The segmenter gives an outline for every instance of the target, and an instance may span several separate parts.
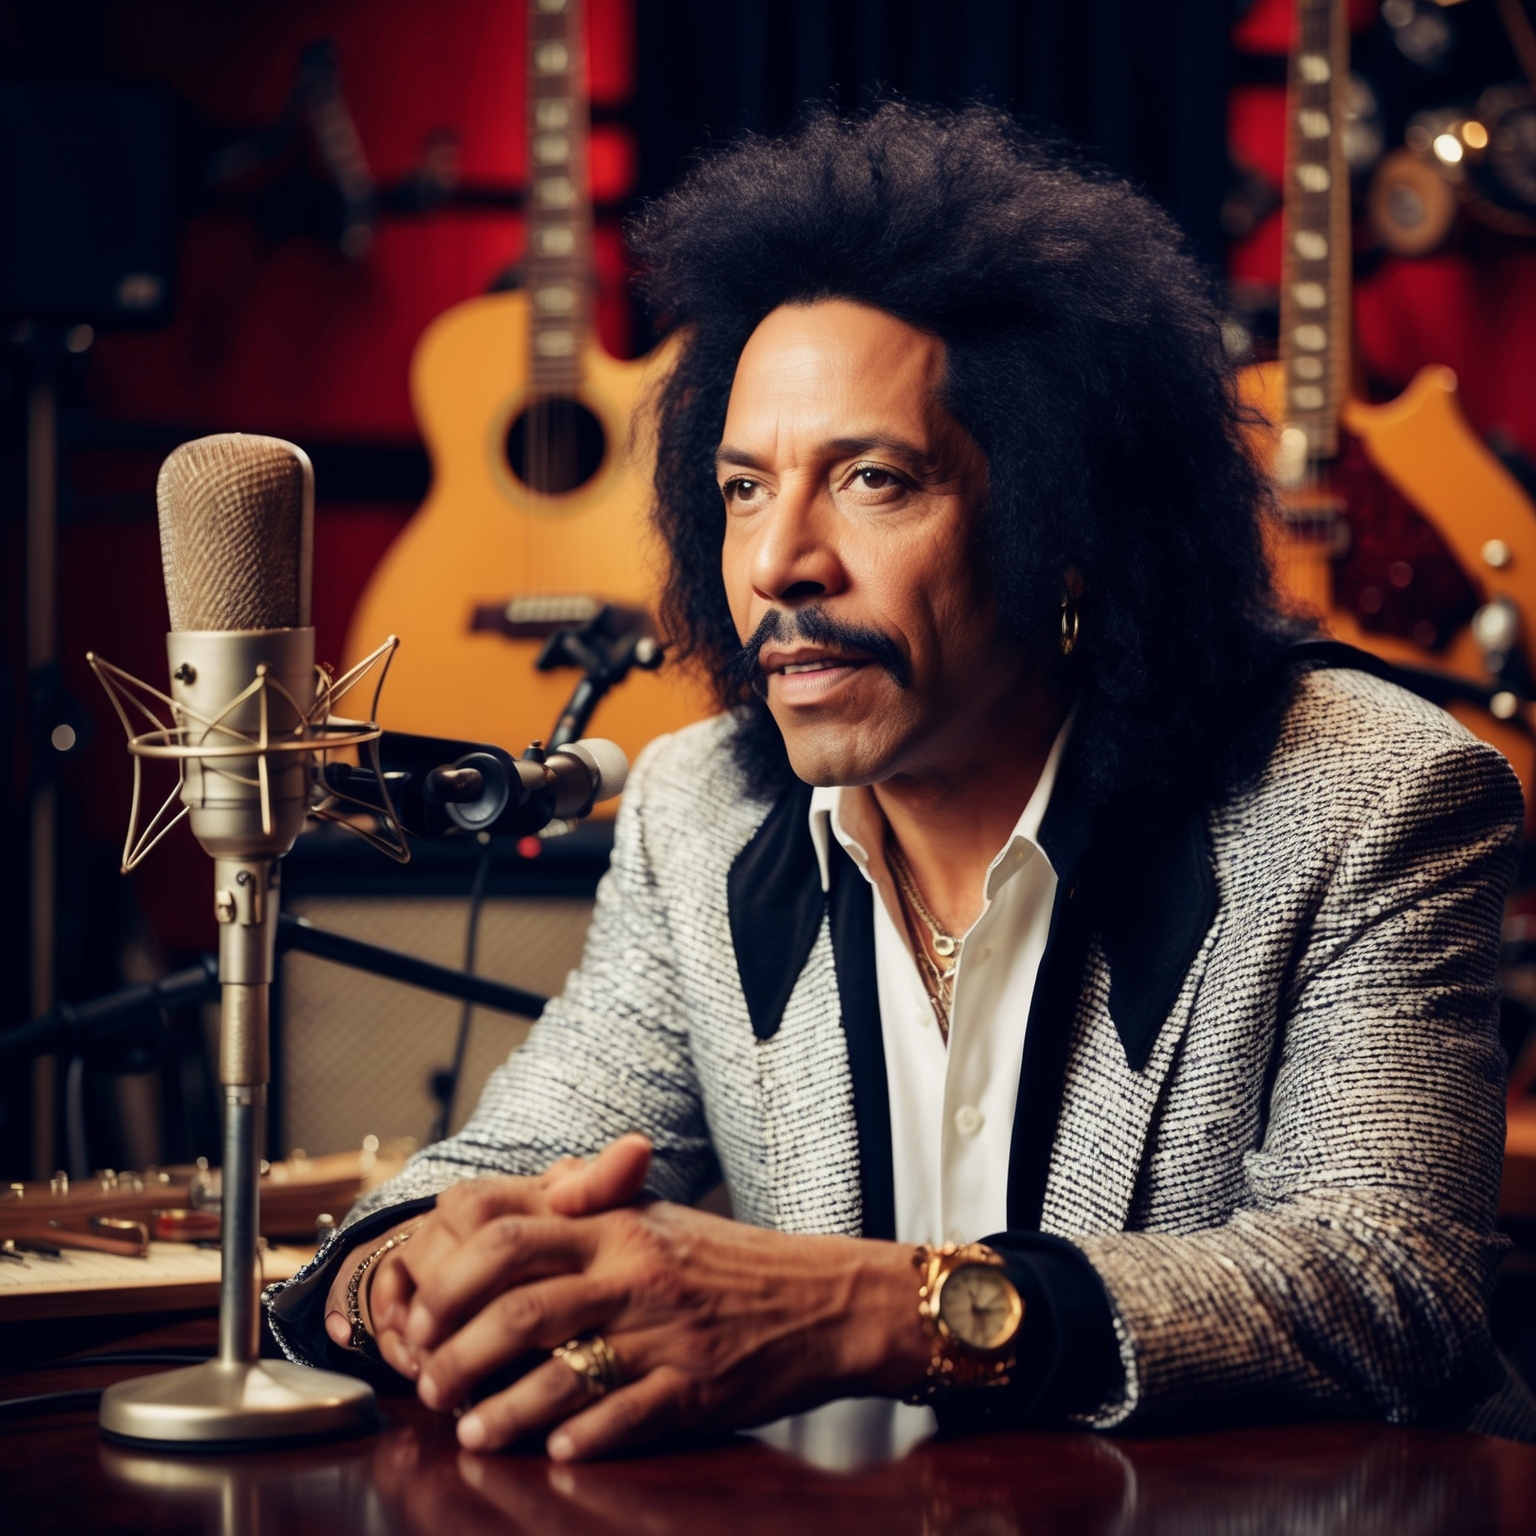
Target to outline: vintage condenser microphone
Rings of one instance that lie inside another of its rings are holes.
[[[209,1445],[338,1432],[374,1419],[373,1389],[352,1377],[259,1358],[257,1263],[259,1173],[269,1071],[269,1011],[278,937],[279,864],[311,815],[342,822],[397,860],[410,858],[404,835],[527,834],[558,819],[577,818],[622,789],[628,763],[614,743],[593,739],[544,752],[536,743],[517,759],[496,746],[385,734],[375,721],[339,718],[331,707],[397,646],[393,636],[338,680],[316,668],[310,614],[313,476],[308,457],[292,443],[260,436],[226,433],[182,445],[165,460],[158,482],[159,523],[171,629],[167,639],[169,694],[93,655],[88,657],[127,733],[135,784],[122,868],[132,870],[183,815],[213,861],[222,1007],[218,1073],[224,1101],[219,1352],[213,1362],[115,1384],[103,1393],[99,1418],[107,1434],[134,1441]],[[175,762],[178,786],[146,825],[139,814],[144,759]],[[387,836],[370,833],[338,804],[373,812]],[[323,761],[338,748],[362,748],[366,766]]]
[[[258,1178],[268,1079],[269,1000],[275,962],[279,860],[301,831],[309,805],[314,751],[337,740],[323,735],[329,700],[325,685],[318,686],[309,608],[314,476],[305,452],[287,441],[226,433],[185,444],[168,457],[158,479],[158,509],[171,631],[167,639],[171,695],[175,724],[129,741],[135,756],[175,758],[181,771],[179,794],[195,836],[213,859],[222,1007],[218,1073],[223,1095],[222,1262],[218,1359],[207,1364],[120,1383],[103,1394],[100,1423],[110,1435],[157,1442],[229,1442],[337,1431],[367,1420],[376,1412],[371,1388],[353,1378],[258,1358]],[[92,658],[122,714],[123,678]],[[379,732],[371,723],[350,732],[350,741],[372,740]],[[125,867],[148,849],[131,849]]]

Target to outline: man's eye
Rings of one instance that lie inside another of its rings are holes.
[[[896,476],[888,470],[873,466],[868,466],[855,471],[855,481],[861,487],[868,490],[878,491],[894,487],[899,483]]]
[[[738,477],[726,482],[724,489],[724,493],[727,500],[743,500],[750,499],[759,491],[760,483],[751,479]]]

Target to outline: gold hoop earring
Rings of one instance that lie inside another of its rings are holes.
[[[1078,605],[1069,594],[1063,596],[1061,602],[1061,652],[1064,657],[1071,656],[1078,642],[1080,627],[1080,614]]]

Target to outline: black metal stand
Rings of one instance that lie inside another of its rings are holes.
[[[279,917],[278,949],[295,950],[433,992],[519,1016],[538,1018],[548,998],[315,927],[306,920],[285,914]]]
[[[111,1049],[147,1025],[158,1026],[165,1013],[219,998],[217,959],[209,955],[194,966],[147,985],[129,987],[82,1004],[57,1004],[49,1013],[0,1034],[0,1061],[58,1053],[67,1056],[99,1053]],[[537,1018],[548,1000],[542,996],[315,927],[304,919],[285,914],[278,918],[278,949],[297,951],[480,1006],[528,1018]]]

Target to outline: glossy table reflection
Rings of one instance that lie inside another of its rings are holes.
[[[826,1429],[799,1442],[822,1462],[854,1463],[840,1472],[751,1438],[577,1467],[556,1467],[535,1453],[479,1457],[458,1451],[450,1423],[399,1397],[386,1401],[383,1431],[363,1439],[241,1454],[158,1454],[111,1445],[99,1437],[92,1412],[53,1413],[0,1424],[0,1475],[5,1525],[13,1530],[305,1533],[537,1533],[541,1536],[605,1536],[640,1531],[652,1536],[877,1530],[890,1536],[1011,1536],[1015,1533],[1254,1532],[1350,1533],[1513,1532],[1536,1529],[1536,1449],[1487,1438],[1351,1424],[1256,1428],[1164,1439],[1121,1439],[1082,1434],[988,1436],[949,1442],[922,1441],[895,1460],[880,1461],[869,1443]],[[100,1386],[146,1367],[7,1369],[0,1396]],[[211,1319],[94,1344],[115,1349],[213,1343]]]

